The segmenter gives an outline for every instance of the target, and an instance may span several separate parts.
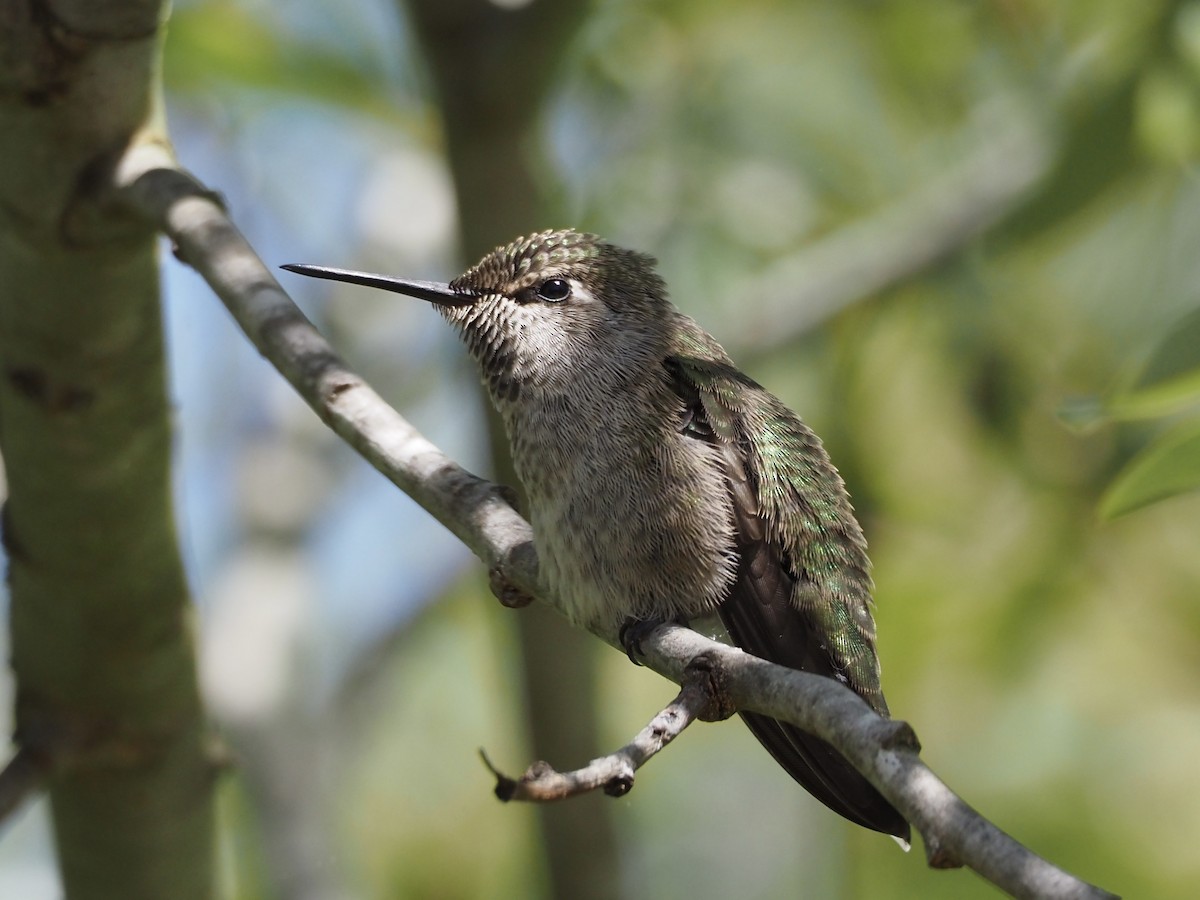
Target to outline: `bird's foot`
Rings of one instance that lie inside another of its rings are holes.
[[[515,510],[521,512],[521,498],[519,492],[511,486],[499,483],[492,484],[495,493],[506,503]]]
[[[630,661],[637,665],[642,665],[635,656],[643,656],[641,642],[653,631],[661,625],[669,623],[687,626],[687,620],[682,616],[656,617],[641,619],[630,617],[625,620],[618,631],[618,638]]]

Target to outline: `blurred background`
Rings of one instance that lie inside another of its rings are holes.
[[[1195,366],[1200,349],[1200,1],[1055,0],[740,0],[557,0],[178,1],[170,23],[165,68],[169,122],[181,163],[225,195],[235,219],[268,263],[315,262],[431,279],[451,277],[493,246],[536,229],[573,226],[657,255],[674,300],[821,434],[849,485],[872,547],[884,686],[894,713],[917,729],[927,763],[967,801],[1032,849],[1083,878],[1129,897],[1192,897],[1200,877],[1200,527],[1200,497],[1182,495],[1116,518],[1112,486],[1187,419],[1178,391],[1122,406]],[[499,804],[477,748],[514,775],[538,757],[566,769],[621,745],[675,694],[672,685],[544,612],[503,610],[486,591],[486,571],[449,534],[339,442],[252,350],[199,278],[166,256],[163,269],[178,427],[178,512],[195,594],[205,695],[238,764],[221,789],[221,876],[229,898],[972,898],[996,894],[971,872],[933,872],[885,838],[844,823],[795,786],[737,722],[696,726],[647,767],[626,798],[589,797],[542,809]],[[512,482],[474,371],[451,331],[427,306],[390,295],[285,276],[284,284],[347,358],[435,443],[473,470]],[[58,897],[45,809],[35,803],[0,840],[0,896]]]

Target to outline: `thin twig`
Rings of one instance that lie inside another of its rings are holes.
[[[643,728],[629,743],[612,753],[593,760],[583,767],[569,772],[558,772],[548,762],[536,761],[518,778],[514,779],[497,769],[481,748],[480,753],[484,763],[496,778],[495,794],[503,801],[547,802],[564,799],[599,789],[614,797],[624,796],[632,789],[636,771],[673,740],[711,705],[711,698],[699,678],[689,676],[678,695]]]
[[[258,349],[280,370],[317,414],[376,467],[453,532],[505,581],[552,607],[558,601],[539,589],[531,528],[503,498],[498,488],[461,468],[418,433],[347,367],[285,294],[230,221],[213,195],[177,168],[166,149],[151,145],[129,151],[114,178],[123,204],[176,241],[179,256],[204,276]],[[775,665],[676,625],[663,625],[641,640],[642,662],[658,673],[682,685],[689,665],[704,656],[716,671],[723,695],[715,700],[722,708],[759,712],[817,734],[839,750],[922,833],[931,865],[963,864],[1018,898],[1109,898],[1113,896],[1053,866],[992,825],[953,793],[920,761],[916,739],[906,723],[879,718],[856,694],[833,680]],[[617,634],[599,630],[596,635],[618,647]]]

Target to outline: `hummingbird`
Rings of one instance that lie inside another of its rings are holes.
[[[783,402],[738,369],[716,340],[670,302],[652,257],[570,229],[543,231],[499,247],[450,283],[419,281],[312,265],[283,265],[298,274],[381,288],[431,302],[458,332],[480,368],[483,383],[506,428],[516,471],[525,488],[541,578],[575,624],[618,629],[625,639],[659,623],[719,616],[732,642],[751,654],[794,669],[832,678],[851,688],[881,716],[890,715],[881,689],[866,542],[844,484],[817,435]],[[909,825],[895,808],[828,743],[787,723],[750,712],[740,714],[753,734],[791,776],[826,806],[858,825],[909,841]]]

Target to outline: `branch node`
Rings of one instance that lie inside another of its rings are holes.
[[[343,394],[361,384],[360,380],[354,377],[348,377],[344,375],[339,379],[331,380],[329,384],[325,385],[326,396],[331,401],[335,400]]]
[[[522,608],[533,602],[533,598],[527,593],[515,585],[507,576],[502,564],[497,564],[488,569],[489,589],[505,608]]]
[[[603,786],[603,792],[608,796],[616,798],[624,796],[630,792],[634,784],[635,776],[632,766],[609,779]]]
[[[879,742],[882,750],[905,751],[919,754],[922,748],[919,739],[910,724],[902,720],[889,719],[882,722],[882,731]]]
[[[944,846],[936,834],[923,833],[927,863],[930,868],[943,870],[961,868],[963,864],[949,849]]]
[[[727,673],[719,658],[713,653],[706,652],[692,658],[685,669],[682,684],[685,691],[692,690],[701,692],[705,702],[695,716],[702,721],[708,722],[721,721],[730,717],[738,711],[727,690]]]

